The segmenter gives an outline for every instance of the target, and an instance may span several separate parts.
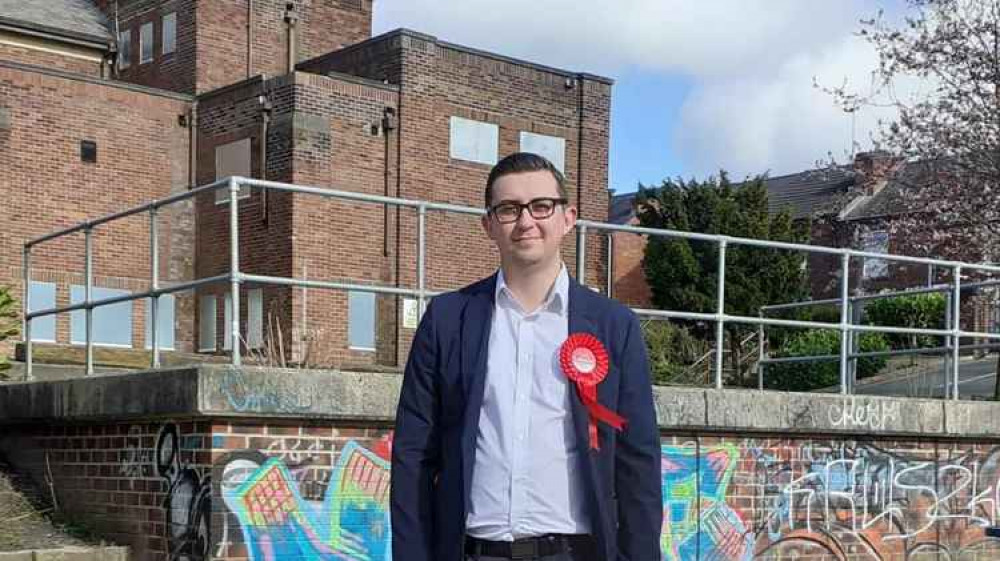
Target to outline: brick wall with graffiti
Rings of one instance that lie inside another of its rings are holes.
[[[150,423],[36,427],[21,445],[35,452],[34,467],[38,479],[51,483],[61,507],[101,535],[132,546],[136,559],[144,561],[221,559],[262,561],[309,560],[377,561],[391,559],[388,509],[390,436],[388,429],[242,420],[234,421],[174,421]],[[664,519],[661,544],[664,561],[836,560],[851,561],[976,561],[1000,558],[1000,541],[985,537],[983,528],[1000,519],[1000,449],[993,444],[952,441],[871,440],[694,434],[662,437]]]

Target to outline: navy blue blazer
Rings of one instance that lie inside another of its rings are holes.
[[[459,290],[435,297],[429,305],[414,338],[405,371],[396,418],[392,452],[391,489],[390,493],[393,561],[462,561],[479,417],[484,395],[488,346],[494,304],[496,275]],[[581,467],[595,538],[606,561],[659,561],[662,514],[660,448],[647,354],[637,318],[628,308],[571,280],[569,292],[569,333],[590,333],[603,342],[609,353],[610,367],[607,377],[598,387],[598,402],[627,418],[627,427],[620,433],[599,422],[600,450],[590,450]],[[588,443],[588,413],[575,389],[570,403],[579,442]]]

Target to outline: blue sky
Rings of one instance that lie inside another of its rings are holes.
[[[899,13],[902,0],[706,0],[497,0],[375,0],[375,34],[405,26],[449,41],[569,70],[601,74],[614,79],[609,186],[619,192],[635,190],[637,183],[656,184],[668,177],[703,178],[725,168],[735,179],[759,173],[779,175],[808,169],[831,155],[840,162],[848,157],[852,143],[852,118],[838,109],[829,96],[814,86],[814,81],[830,86],[846,83],[862,93],[869,84],[876,60],[872,49],[855,35],[860,19],[872,17],[880,7]],[[863,150],[878,118],[889,115],[866,109],[854,117],[854,141]]]

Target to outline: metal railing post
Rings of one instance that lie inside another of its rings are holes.
[[[960,339],[959,335],[961,322],[960,310],[961,296],[961,274],[962,266],[957,264],[954,268],[954,272],[952,324],[952,368],[952,398],[956,400],[960,399],[959,375],[960,373]]]
[[[765,356],[765,351],[764,347],[765,335],[764,324],[760,324],[758,327],[758,361],[757,365],[758,377],[758,390],[764,390],[764,370],[765,366],[764,362]],[[763,318],[763,309],[758,314],[759,317]]]
[[[22,331],[25,347],[25,380],[30,382],[33,378],[33,355],[31,321],[26,318],[31,308],[30,299],[30,290],[31,276],[30,272],[31,262],[31,246],[25,244],[23,254],[23,314]]]
[[[85,357],[85,374],[89,376],[94,373],[94,352],[93,329],[93,315],[94,309],[91,304],[93,297],[93,228],[88,226],[85,230],[85,301],[86,305],[85,310]]]
[[[842,277],[840,302],[841,306],[841,314],[840,329],[841,333],[840,358],[840,394],[848,394],[848,375],[849,335],[850,331],[849,326],[850,317],[849,302],[849,274],[850,254],[846,252],[842,256],[842,268],[841,275]]]
[[[149,217],[150,219],[150,235],[151,289],[155,291],[159,289],[159,284],[158,263],[159,259],[158,244],[158,238],[157,209],[154,207],[150,209]],[[151,349],[151,368],[155,369],[160,367],[160,362],[158,329],[159,313],[160,295],[156,294],[150,299],[151,303],[150,308],[151,333],[150,337]]]
[[[425,204],[418,205],[417,266],[418,300],[418,322],[425,310],[426,302],[426,224],[427,208]]]
[[[944,337],[944,346],[947,351],[943,355],[943,368],[942,377],[944,392],[944,398],[947,399],[952,395],[951,382],[952,337],[949,335]],[[952,321],[952,311],[953,292],[946,292],[944,295],[946,303],[945,310],[945,328],[949,330],[953,330]]]
[[[715,389],[723,389],[723,360],[724,338],[724,326],[723,317],[725,313],[725,273],[727,240],[724,238],[719,241],[718,273],[717,280],[716,346],[715,369]]]
[[[238,197],[240,189],[239,181],[231,177],[228,185],[230,200],[230,243],[231,253],[230,257],[231,305],[231,349],[232,353],[231,364],[236,367],[241,365],[240,308],[240,290],[241,282],[239,260],[239,238]]]
[[[577,225],[577,264],[577,269],[576,273],[577,281],[582,285],[586,286],[586,241],[587,225]]]

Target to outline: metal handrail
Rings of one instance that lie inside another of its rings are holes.
[[[93,372],[93,339],[92,310],[101,306],[144,298],[154,298],[153,310],[158,309],[159,295],[217,282],[229,282],[232,306],[231,344],[233,365],[240,364],[240,286],[246,282],[343,290],[354,290],[416,297],[421,313],[428,298],[438,294],[426,287],[426,216],[428,211],[477,215],[485,214],[485,209],[316,187],[237,177],[229,177],[195,189],[93,220],[30,240],[24,244],[24,325],[27,377],[32,375],[31,319],[81,309],[87,311],[86,342],[88,375]],[[706,313],[665,310],[635,309],[642,316],[710,321],[716,322],[715,387],[722,388],[724,324],[729,323],[832,329],[842,332],[840,359],[840,392],[848,393],[848,364],[851,354],[847,335],[856,332],[877,332],[945,336],[955,343],[949,347],[953,354],[954,399],[958,399],[958,341],[962,336],[994,340],[1000,338],[1000,334],[961,330],[957,319],[963,287],[960,280],[962,268],[1000,273],[1000,266],[967,264],[957,261],[877,253],[848,249],[661,229],[579,220],[577,224],[577,278],[586,285],[587,232],[617,232],[710,242],[719,245],[716,312]],[[240,269],[239,236],[239,191],[243,187],[411,208],[417,211],[417,239],[416,288],[411,289],[388,286],[309,280],[243,273]],[[734,315],[725,312],[725,291],[726,251],[729,246],[744,246],[835,255],[841,255],[841,298],[827,302],[841,304],[841,322],[832,323]],[[937,290],[952,290],[953,321],[948,329],[929,329],[855,325],[849,316],[849,267],[851,258],[872,259],[932,265],[953,269],[954,284]],[[230,271],[226,274],[160,288],[157,272],[157,209],[220,189],[229,190]],[[93,278],[91,236],[98,226],[144,212],[150,213],[150,241],[151,289],[137,294],[93,300],[91,292]],[[38,244],[82,231],[86,233],[85,260],[86,297],[84,303],[30,312],[31,249]],[[159,366],[158,348],[153,349],[152,367]],[[151,326],[154,348],[158,326],[155,320]]]

